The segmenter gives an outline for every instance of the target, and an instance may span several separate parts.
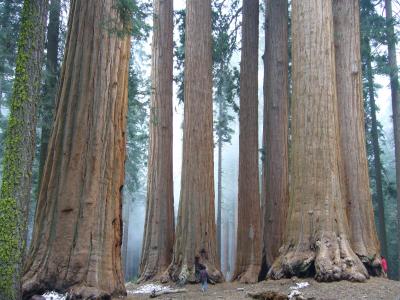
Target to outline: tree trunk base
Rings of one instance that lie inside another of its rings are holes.
[[[234,281],[239,281],[240,283],[249,284],[257,283],[258,281],[260,270],[261,269],[260,266],[252,265],[247,268],[247,270],[245,270],[239,274],[236,274],[234,277]]]
[[[383,276],[384,273],[383,272],[380,257],[375,255],[373,258],[372,258],[362,255],[360,255],[356,254],[364,265],[367,270],[369,275],[372,276]]]
[[[188,264],[183,264],[181,267],[173,263],[169,268],[168,273],[169,271],[169,277],[173,280],[171,281],[177,282],[182,285],[188,283],[199,283],[200,281],[199,277],[196,273],[195,267],[189,269]],[[222,273],[215,267],[205,263],[204,265],[206,266],[209,280],[212,283],[220,283],[224,282],[224,278]]]
[[[83,299],[98,300],[111,300],[113,295],[114,296],[122,296],[120,295],[126,296],[126,293],[121,291],[121,292],[112,294],[112,295],[100,289],[99,289],[92,287],[81,286],[79,287],[72,288],[68,295],[66,300],[79,300]]]
[[[155,282],[159,282],[164,284],[169,282],[170,281],[170,277],[167,269],[167,271],[149,274],[148,273],[141,275],[137,281],[138,285],[139,284],[149,281]]]
[[[317,281],[326,282],[332,281],[347,280],[355,282],[362,282],[369,278],[368,272],[359,258],[354,253],[350,247],[347,239],[333,234],[330,235],[324,234],[322,238],[314,243],[314,245],[310,245],[309,249],[317,249],[314,251],[310,250],[304,251],[291,246],[284,248],[283,254],[276,260],[268,273],[269,278],[274,279],[289,278],[293,276],[304,277],[310,277],[314,276]]]

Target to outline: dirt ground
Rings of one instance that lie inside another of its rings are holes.
[[[252,299],[246,294],[250,293],[270,291],[276,291],[288,295],[291,291],[290,287],[294,286],[298,283],[303,282],[309,282],[308,286],[299,290],[305,299],[322,299],[326,300],[347,299],[367,299],[376,300],[380,299],[389,300],[400,300],[400,282],[390,280],[381,278],[373,278],[364,283],[353,283],[345,281],[328,283],[320,283],[310,279],[289,279],[274,281],[270,280],[251,285],[247,285],[235,283],[226,283],[215,285],[209,285],[208,291],[205,293],[200,292],[200,285],[185,285],[188,292],[179,294],[169,294],[160,296],[155,299],[187,300],[198,299],[210,300],[213,299],[227,299],[231,300],[246,299]],[[133,294],[129,293],[142,286],[128,283],[127,286],[128,296],[126,300],[141,299],[149,299],[149,294]]]

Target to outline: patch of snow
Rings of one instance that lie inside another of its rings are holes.
[[[296,296],[300,296],[301,294],[301,292],[297,290],[293,290],[288,296],[289,300],[297,298],[296,297]]]
[[[47,300],[65,300],[67,296],[67,295],[60,294],[56,292],[52,291],[51,292],[47,292],[42,296]]]
[[[304,288],[310,285],[309,284],[308,282],[299,282],[301,283],[296,283],[296,286],[293,286],[289,288],[292,290],[296,290]]]
[[[165,286],[157,284],[148,284],[141,286],[134,290],[128,291],[129,294],[151,294],[153,291],[154,289],[156,292],[163,291],[171,290],[173,289],[169,286]]]

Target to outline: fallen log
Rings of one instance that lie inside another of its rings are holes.
[[[171,289],[167,290],[158,290],[160,291],[153,290],[151,294],[150,293],[150,298],[155,298],[162,295],[166,294],[179,293],[183,293],[187,292],[187,289]]]

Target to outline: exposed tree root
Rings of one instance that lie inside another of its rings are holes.
[[[92,300],[111,300],[111,295],[108,293],[99,289],[91,287],[79,286],[81,287],[72,288],[68,295],[66,300],[79,300],[83,299]]]
[[[268,273],[268,277],[274,279],[278,279],[295,276],[304,277],[310,277],[314,276],[317,281],[322,281],[327,282],[332,281],[347,280],[357,282],[362,282],[369,278],[368,272],[359,258],[354,253],[349,246],[348,238],[342,238],[333,234],[328,234],[324,233],[321,239],[316,241],[309,249],[315,249],[314,251],[310,250],[305,251],[292,247],[283,248],[283,254],[276,260]]]
[[[258,281],[260,270],[260,266],[255,265],[251,265],[243,272],[234,276],[234,280],[236,280],[240,282],[241,283],[248,284],[257,283]]]
[[[198,283],[200,280],[197,272],[194,266],[189,268],[187,264],[183,264],[181,267],[172,264],[169,268],[169,275],[172,281],[176,282],[181,285],[188,283]],[[203,264],[206,266],[209,280],[210,283],[220,283],[224,282],[224,278],[222,273],[214,267],[206,263]]]

